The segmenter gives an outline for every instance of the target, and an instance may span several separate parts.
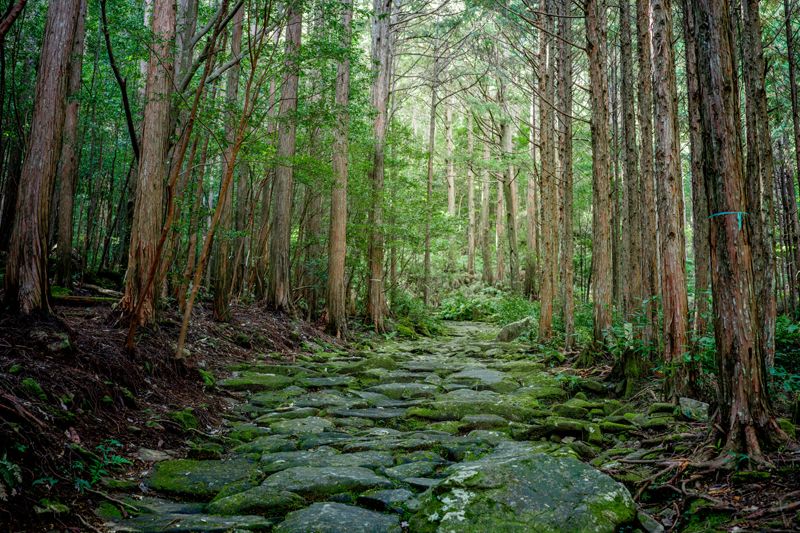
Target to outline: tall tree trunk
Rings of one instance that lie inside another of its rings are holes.
[[[746,97],[746,128],[747,132],[746,187],[747,222],[749,227],[753,257],[753,268],[762,351],[769,367],[774,364],[775,350],[775,323],[776,319],[774,238],[773,201],[774,168],[765,83],[765,69],[759,10],[759,0],[741,0],[742,26],[742,68]]]
[[[561,113],[559,117],[561,125],[559,149],[560,169],[560,179],[563,189],[561,201],[563,216],[562,240],[561,251],[563,296],[562,301],[562,310],[565,340],[565,350],[572,350],[574,343],[574,307],[573,228],[573,171],[572,148],[572,89],[573,81],[571,47],[567,44],[572,38],[571,0],[560,0],[558,7],[559,18],[558,29],[558,96]]]
[[[516,293],[519,276],[519,268],[516,214],[516,188],[513,183],[515,178],[513,160],[513,137],[512,126],[513,120],[511,107],[506,98],[504,87],[501,91],[501,101],[505,109],[501,125],[501,141],[503,154],[504,168],[502,179],[502,193],[504,197],[506,224],[506,232],[508,240],[509,260],[509,287],[512,293]]]
[[[492,265],[491,248],[490,216],[491,206],[491,194],[489,174],[489,167],[490,151],[488,142],[484,139],[483,144],[481,174],[481,194],[480,217],[480,243],[482,263],[482,282],[488,285],[493,284],[494,280]]]
[[[791,305],[796,317],[800,310],[800,273],[800,220],[798,216],[798,207],[793,174],[784,158],[784,164],[781,172],[782,178],[781,196],[785,218],[785,222],[782,226],[786,235],[787,263],[787,283],[790,293]],[[784,151],[782,147],[780,151],[783,157]],[[780,144],[788,145],[788,141]]]
[[[798,90],[795,57],[793,20],[793,0],[784,0],[784,20],[787,50],[787,59],[789,74],[790,95],[791,101],[793,125],[795,156],[795,174],[800,181],[800,102],[798,96]],[[800,254],[798,257],[798,263],[800,266]]]
[[[474,153],[474,136],[472,118],[472,114],[467,112],[467,166],[466,170],[467,178],[468,225],[467,230],[467,275],[470,282],[474,279],[475,273],[475,255],[476,247],[475,243],[476,235],[476,221],[474,189],[474,170],[472,164]]]
[[[14,311],[25,314],[49,312],[47,262],[48,249],[47,236],[50,215],[50,205],[61,144],[73,44],[81,15],[82,0],[64,0],[49,3],[40,58],[28,148],[21,171],[10,250],[5,277],[5,304]]]
[[[173,61],[172,52],[176,21],[175,5],[173,0],[153,0],[152,29],[155,40],[151,47],[147,76],[140,160],[134,207],[125,291],[121,306],[130,315],[138,306],[141,310],[137,317],[142,324],[152,321],[155,315],[156,299],[156,284],[152,283],[150,289],[144,293],[149,273],[153,267],[157,243],[161,232],[163,211],[162,205],[170,128],[170,98],[173,76]]]
[[[726,434],[725,449],[745,452],[754,460],[762,459],[762,444],[786,440],[786,436],[778,426],[772,414],[766,389],[766,367],[759,336],[759,326],[754,283],[749,231],[739,214],[745,202],[745,176],[743,171],[741,135],[738,125],[739,106],[737,81],[734,65],[735,46],[728,0],[698,0],[689,4],[694,10],[694,28],[695,42],[704,44],[697,48],[697,67],[699,79],[703,136],[703,170],[709,213],[734,213],[730,215],[713,216],[710,221],[711,276],[719,385],[721,425]]]
[[[220,224],[223,234],[216,239],[217,249],[216,259],[214,263],[215,269],[213,280],[213,315],[215,320],[227,322],[230,318],[230,296],[232,291],[231,282],[232,274],[230,264],[231,260],[230,237],[223,233],[233,229],[232,213],[233,209],[233,188],[229,187],[224,197],[220,198],[222,212]],[[226,146],[223,157],[222,174],[226,173],[229,166],[235,164],[231,157],[238,119],[238,100],[240,71],[238,64],[227,71],[225,102],[226,109],[225,130]],[[234,16],[230,42],[230,52],[233,57],[240,55],[241,49],[244,7],[238,9]],[[240,175],[239,180],[245,179]]]
[[[685,54],[686,58],[687,99],[691,159],[693,226],[693,241],[695,272],[695,303],[693,325],[693,338],[698,339],[704,335],[708,329],[707,318],[709,311],[709,303],[708,292],[710,288],[708,203],[706,198],[703,175],[703,155],[702,130],[700,112],[700,89],[698,80],[696,59],[697,47],[692,30],[694,26],[693,13],[688,4],[688,0],[683,0]]]
[[[329,333],[341,339],[347,335],[347,324],[345,280],[348,163],[349,149],[349,119],[350,62],[349,55],[345,54],[337,65],[335,101],[337,118],[336,128],[334,133],[333,160],[334,183],[331,194],[328,263],[328,280],[326,306],[327,329]],[[345,0],[342,4],[342,45],[346,48],[351,47],[352,0]]]
[[[82,77],[82,64],[84,49],[86,0],[82,0],[73,46],[67,93],[68,100],[65,115],[63,138],[58,168],[60,179],[59,191],[58,232],[56,283],[66,287],[71,287],[72,244],[73,238],[73,206],[79,160],[78,131],[79,95]]]
[[[425,240],[424,247],[422,291],[423,295],[423,301],[427,306],[429,302],[431,278],[431,225],[433,209],[432,203],[434,172],[433,161],[435,150],[436,115],[438,104],[437,90],[438,86],[439,66],[438,57],[434,57],[433,78],[431,84],[431,94],[428,139],[426,196],[425,211]]]
[[[279,135],[277,155],[278,163],[273,188],[272,198],[269,248],[268,283],[266,295],[267,306],[277,311],[289,311],[291,304],[290,269],[291,212],[294,180],[293,175],[296,144],[296,118],[292,115],[296,112],[299,76],[299,53],[301,44],[302,24],[302,4],[298,1],[293,1],[289,7],[286,31],[286,57],[285,66],[286,72],[281,93]]]
[[[502,178],[499,179],[495,178],[496,188],[495,233],[496,263],[496,271],[495,278],[498,285],[504,283],[506,274],[505,263],[505,249],[506,235],[505,216],[506,212]]]
[[[606,6],[604,0],[589,0],[586,5],[586,27],[591,93],[591,115],[593,194],[593,243],[592,266],[593,302],[593,338],[596,346],[605,345],[604,333],[611,326],[612,312],[612,290],[611,223],[610,216],[612,207],[611,190],[609,171],[609,125],[607,104],[608,100],[607,55],[606,51],[607,41]]]
[[[535,300],[538,296],[536,280],[539,276],[538,253],[538,211],[537,200],[539,184],[537,182],[536,126],[537,120],[536,95],[532,92],[530,107],[530,120],[529,143],[531,171],[527,181],[526,192],[526,219],[527,224],[526,241],[526,275],[524,292],[530,298]]]
[[[649,26],[649,0],[637,0],[637,47],[639,68],[638,73],[638,118],[641,138],[640,161],[639,165],[641,198],[640,203],[643,215],[641,227],[642,237],[642,294],[644,301],[642,309],[645,320],[644,341],[652,344],[657,342],[658,309],[654,299],[659,293],[658,256],[658,239],[653,160],[653,114],[652,73],[650,52],[651,46],[651,38]]]
[[[559,230],[558,179],[555,167],[555,130],[553,108],[554,99],[555,47],[550,36],[553,34],[553,15],[544,15],[542,19],[542,31],[539,37],[539,92],[541,96],[540,113],[540,120],[542,225],[541,300],[541,308],[538,328],[539,340],[546,343],[552,336],[553,310],[556,303],[558,260],[558,234]],[[550,13],[554,11],[554,2],[544,2],[546,12]]]
[[[455,217],[456,213],[456,201],[455,170],[453,156],[454,145],[453,142],[453,115],[452,104],[449,98],[444,100],[445,108],[445,118],[444,122],[445,142],[445,163],[446,169],[447,205],[447,212],[449,217]]]
[[[639,154],[636,135],[636,112],[634,96],[634,81],[632,51],[630,0],[620,0],[620,44],[622,123],[624,150],[624,170],[627,210],[627,223],[623,231],[626,244],[623,266],[626,270],[626,287],[624,293],[624,315],[628,321],[632,320],[640,308],[642,297],[642,276],[641,261],[642,247],[641,222],[640,183],[638,164]]]
[[[678,395],[687,390],[689,384],[683,357],[688,349],[688,302],[685,259],[685,248],[683,192],[680,168],[679,135],[677,112],[677,90],[675,78],[675,64],[672,40],[672,16],[670,0],[650,0],[652,42],[651,53],[654,84],[655,124],[656,149],[655,154],[655,171],[659,209],[658,217],[661,251],[661,256],[664,357],[670,373],[665,384],[665,396],[676,402]]]
[[[370,174],[372,185],[371,205],[369,216],[369,277],[367,301],[367,312],[369,320],[377,333],[385,330],[384,317],[386,307],[383,280],[384,233],[383,224],[383,206],[385,138],[388,124],[388,106],[392,59],[391,55],[391,23],[392,0],[373,0],[372,31],[372,58],[378,69],[372,88],[371,95],[372,105],[376,112],[373,126],[374,142],[373,162]]]

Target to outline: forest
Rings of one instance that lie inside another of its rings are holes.
[[[796,0],[51,0],[0,0],[0,530],[23,531],[530,532],[800,531],[800,98],[800,3]]]

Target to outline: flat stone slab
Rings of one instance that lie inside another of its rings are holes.
[[[277,434],[300,435],[321,433],[326,430],[333,429],[334,425],[332,421],[319,417],[311,416],[304,418],[284,420],[275,422],[270,425],[271,430]]]
[[[238,391],[245,390],[255,391],[276,390],[286,387],[293,383],[293,378],[287,376],[269,373],[262,373],[247,371],[243,372],[235,372],[232,377],[219,382],[219,386],[226,389]]]
[[[353,382],[355,378],[348,376],[335,376],[331,377],[313,377],[300,379],[298,384],[305,387],[331,387],[346,386]]]
[[[281,471],[267,478],[264,482],[263,486],[276,490],[294,492],[310,499],[323,499],[329,496],[345,492],[358,492],[376,488],[388,488],[393,485],[389,480],[366,468],[360,467],[296,467]]]
[[[291,511],[302,508],[306,503],[304,499],[296,494],[285,491],[276,491],[262,485],[222,498],[215,499],[207,507],[208,512],[215,515],[238,515],[242,514],[253,515],[260,515],[272,517],[282,516]]]
[[[406,382],[398,383],[386,383],[368,388],[368,391],[379,393],[396,400],[424,398],[429,398],[434,396],[438,390],[438,386],[424,383]]]
[[[328,411],[331,415],[339,417],[356,417],[375,420],[380,420],[403,417],[406,413],[407,409],[391,408],[379,408],[351,409],[333,409]]]
[[[180,459],[160,462],[156,464],[149,480],[149,486],[153,489],[160,492],[208,500],[218,493],[225,485],[243,479],[248,478],[255,469],[255,463],[241,459],[227,460],[202,460]]]
[[[219,516],[200,514],[144,514],[132,518],[107,524],[110,530],[118,532],[153,533],[181,533],[185,532],[220,533],[238,530],[247,530],[260,531],[267,530],[276,522],[260,516]]]
[[[494,531],[525,531],[613,533],[621,526],[633,522],[636,516],[636,505],[625,487],[608,476],[571,457],[556,457],[539,453],[532,453],[532,449],[518,443],[499,444],[497,451],[479,460],[454,465],[445,470],[449,475],[436,489],[425,494],[420,509],[411,520],[410,531],[448,531],[471,532]]]
[[[305,509],[291,513],[287,516],[286,520],[272,530],[276,533],[401,533],[399,517],[344,504],[328,502],[314,504]]]

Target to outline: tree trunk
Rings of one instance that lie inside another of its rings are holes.
[[[58,233],[56,284],[71,288],[71,277],[73,229],[73,206],[80,150],[78,143],[78,129],[79,97],[82,75],[82,63],[84,48],[86,0],[82,0],[76,32],[73,44],[67,94],[68,101],[65,116],[63,137],[58,172],[60,179],[59,192]]]
[[[81,15],[82,0],[63,0],[49,4],[41,51],[28,147],[21,171],[10,250],[5,277],[5,303],[12,311],[27,314],[49,311],[47,264],[48,247],[47,236],[50,213],[50,205],[61,144],[65,115],[65,109],[74,40]]]
[[[531,93],[530,116],[529,145],[530,154],[531,172],[527,180],[526,195],[526,219],[527,224],[526,239],[526,275],[524,292],[531,299],[536,299],[538,296],[536,280],[539,276],[538,265],[538,219],[537,196],[538,189],[536,165],[537,158],[536,151],[536,94]]]
[[[373,83],[371,94],[372,105],[376,112],[373,126],[374,140],[373,162],[370,174],[372,184],[371,207],[369,217],[369,277],[367,303],[367,315],[376,332],[384,332],[385,297],[383,282],[383,259],[384,251],[383,206],[385,138],[388,124],[388,105],[392,58],[391,49],[391,23],[392,0],[373,0],[372,35],[372,59],[378,70]]]
[[[559,13],[558,34],[558,94],[561,114],[558,116],[561,123],[559,150],[560,168],[560,179],[563,189],[561,201],[563,216],[562,240],[561,251],[563,296],[562,301],[562,311],[564,326],[565,350],[570,351],[574,345],[574,302],[573,233],[573,171],[572,148],[572,87],[573,81],[571,47],[567,44],[572,38],[571,4],[569,0],[562,0],[558,6]]]
[[[552,336],[553,311],[556,301],[558,262],[558,234],[559,230],[558,179],[555,167],[555,130],[553,108],[554,99],[555,47],[550,36],[553,34],[553,16],[545,15],[542,19],[543,29],[539,37],[539,92],[541,96],[540,113],[540,134],[542,221],[541,301],[541,308],[538,328],[539,340],[546,343]],[[545,11],[549,13],[554,11],[554,2],[545,2]]]
[[[642,277],[641,260],[642,250],[640,188],[640,180],[638,166],[639,154],[636,135],[636,111],[634,97],[634,83],[632,49],[630,0],[620,0],[620,42],[622,123],[624,150],[624,172],[628,222],[623,230],[626,241],[626,256],[622,264],[626,271],[626,288],[624,292],[624,315],[627,321],[632,321],[640,309],[642,298]]]
[[[141,310],[137,318],[143,324],[154,320],[156,301],[156,284],[152,282],[150,290],[144,292],[155,257],[156,248],[161,232],[163,211],[162,206],[170,129],[170,96],[173,76],[172,47],[175,33],[176,17],[174,0],[154,0],[152,19],[152,29],[155,39],[151,47],[147,76],[140,160],[134,207],[125,291],[120,307],[131,314],[138,306]]]
[[[710,288],[709,253],[709,230],[708,207],[705,191],[703,175],[703,152],[700,108],[700,90],[698,82],[696,61],[697,47],[692,30],[694,23],[692,10],[688,6],[688,0],[683,0],[685,53],[686,59],[687,101],[691,158],[693,225],[693,241],[695,272],[695,303],[693,325],[693,338],[698,339],[704,335],[708,329],[707,318],[709,311],[709,303],[708,292]]]
[[[278,163],[274,181],[272,198],[269,249],[268,282],[266,296],[266,304],[271,309],[285,312],[290,310],[291,304],[290,271],[291,210],[292,206],[294,158],[296,146],[296,118],[292,115],[296,112],[299,76],[299,53],[301,44],[302,24],[302,5],[298,2],[292,2],[289,8],[286,31],[286,57],[285,66],[286,72],[281,93],[279,136],[277,153]]]
[[[508,240],[509,260],[509,287],[512,293],[516,293],[519,276],[518,243],[517,237],[516,208],[515,187],[513,182],[515,178],[513,160],[513,141],[511,107],[505,96],[505,90],[501,89],[501,101],[505,109],[501,125],[501,140],[503,153],[504,169],[502,180],[502,193],[505,205],[506,231]]]
[[[484,140],[483,143],[481,177],[481,194],[480,217],[480,243],[482,263],[482,282],[490,286],[494,282],[493,275],[491,251],[490,214],[491,208],[491,192],[488,166],[489,162],[490,154],[488,142]]]
[[[759,338],[759,326],[753,277],[749,229],[739,214],[745,202],[745,181],[740,130],[738,126],[739,100],[734,65],[735,46],[727,0],[698,0],[689,4],[694,10],[694,28],[695,42],[704,44],[697,48],[697,67],[699,78],[703,140],[703,170],[709,213],[733,213],[710,218],[711,276],[720,398],[719,403],[722,430],[726,433],[725,450],[743,451],[756,461],[762,458],[762,445],[785,440],[786,436],[778,426],[772,414],[766,389],[766,367]]]
[[[444,101],[445,107],[445,118],[444,122],[445,138],[445,155],[446,175],[447,197],[447,212],[449,217],[455,217],[456,213],[456,199],[455,172],[453,156],[453,126],[452,105],[449,98]]]
[[[347,323],[345,281],[348,164],[349,146],[349,121],[350,59],[346,54],[337,65],[335,101],[337,117],[336,127],[334,132],[333,159],[334,182],[331,195],[328,261],[328,280],[326,306],[327,331],[338,338],[344,338],[347,334]],[[345,0],[342,4],[342,45],[348,48],[351,44],[352,0]]]
[[[431,89],[427,162],[427,176],[425,226],[425,246],[423,263],[423,278],[422,285],[423,301],[427,306],[430,297],[431,271],[431,230],[432,208],[433,182],[434,178],[433,161],[435,149],[436,114],[438,102],[437,92],[438,84],[438,61],[435,57],[433,68],[433,77]]]
[[[495,279],[497,284],[502,284],[505,280],[505,259],[504,242],[506,242],[506,227],[504,222],[506,213],[503,186],[503,178],[499,179],[495,178],[496,188],[497,188],[496,197],[495,224],[496,269]]]
[[[653,162],[653,116],[652,73],[650,53],[651,41],[649,26],[649,0],[637,0],[637,47],[639,68],[638,73],[638,113],[641,141],[639,170],[640,174],[642,217],[641,231],[642,235],[642,296],[644,301],[642,311],[645,318],[644,341],[651,344],[657,342],[658,309],[654,299],[659,292],[658,257],[658,239]]]
[[[746,128],[747,132],[746,189],[747,222],[749,227],[753,257],[753,269],[762,351],[769,368],[774,364],[776,307],[774,273],[775,269],[773,224],[773,200],[774,168],[771,137],[765,86],[765,69],[759,10],[759,0],[741,0],[742,26],[742,68],[746,97]]]
[[[784,0],[784,18],[787,52],[787,59],[789,74],[790,95],[791,101],[794,139],[796,176],[800,181],[800,104],[798,96],[798,92],[795,57],[794,40],[794,31],[792,26],[793,16],[793,11],[792,0]],[[797,263],[800,267],[800,251],[798,251]]]
[[[220,225],[223,234],[216,239],[217,251],[213,281],[213,315],[215,320],[226,322],[230,320],[230,298],[232,290],[230,261],[231,262],[230,237],[224,233],[233,229],[232,217],[233,203],[233,188],[229,187],[224,198],[219,198],[222,211]],[[226,107],[225,130],[226,147],[223,157],[222,174],[226,173],[229,166],[234,164],[231,158],[236,127],[238,120],[238,99],[240,70],[238,64],[227,71],[225,107]],[[240,55],[241,49],[244,8],[239,8],[234,16],[230,44],[230,52],[233,57]],[[240,175],[239,180],[245,179]]]
[[[468,214],[467,241],[467,275],[470,282],[474,279],[475,273],[474,262],[475,264],[475,243],[476,227],[474,188],[474,172],[472,164],[474,153],[474,136],[472,120],[472,113],[467,113],[467,167],[466,171],[467,175],[467,192]]]
[[[672,17],[670,0],[650,0],[652,45],[651,53],[654,83],[655,125],[656,148],[655,153],[655,171],[659,209],[658,228],[661,239],[661,257],[664,358],[670,373],[665,384],[665,397],[677,402],[677,397],[689,387],[683,356],[688,351],[688,303],[685,258],[685,248],[683,192],[680,168],[679,135],[677,112],[677,93],[672,35]]]
[[[605,346],[604,333],[611,326],[612,312],[612,301],[611,212],[611,186],[609,172],[609,150],[608,91],[606,41],[607,41],[606,6],[604,0],[589,0],[586,5],[586,30],[591,92],[591,115],[593,194],[593,247],[592,262],[593,306],[593,339],[596,346]]]

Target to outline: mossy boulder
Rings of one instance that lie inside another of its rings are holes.
[[[218,515],[228,515],[251,514],[270,516],[282,516],[289,512],[302,508],[305,504],[305,500],[296,494],[284,491],[277,491],[260,485],[248,490],[212,501],[207,507],[207,513]]]
[[[157,463],[149,480],[149,486],[154,490],[165,493],[195,498],[199,500],[209,500],[214,496],[227,484],[244,479],[257,474],[254,462],[242,459],[224,460],[211,460],[207,461],[187,459],[179,459]]]
[[[265,480],[264,486],[273,490],[294,492],[310,499],[320,500],[335,494],[350,492],[361,492],[369,489],[382,488],[389,488],[393,485],[389,480],[363,467],[294,467],[274,474]]]
[[[311,505],[310,507],[289,514],[284,521],[274,528],[274,533],[401,533],[398,515],[391,515],[334,502],[325,502]]]
[[[448,477],[434,488],[423,495],[420,509],[410,520],[410,530],[417,532],[450,531],[469,532],[499,531],[580,532],[612,533],[621,526],[632,523],[636,516],[636,505],[625,487],[604,474],[571,457],[556,457],[534,452],[532,447],[517,443],[503,443],[495,452],[475,461],[454,465],[446,470]]]
[[[236,391],[242,391],[246,390],[253,391],[278,390],[288,386],[292,384],[293,378],[287,376],[269,373],[263,373],[248,371],[235,373],[232,377],[219,382],[219,386],[225,389]]]

